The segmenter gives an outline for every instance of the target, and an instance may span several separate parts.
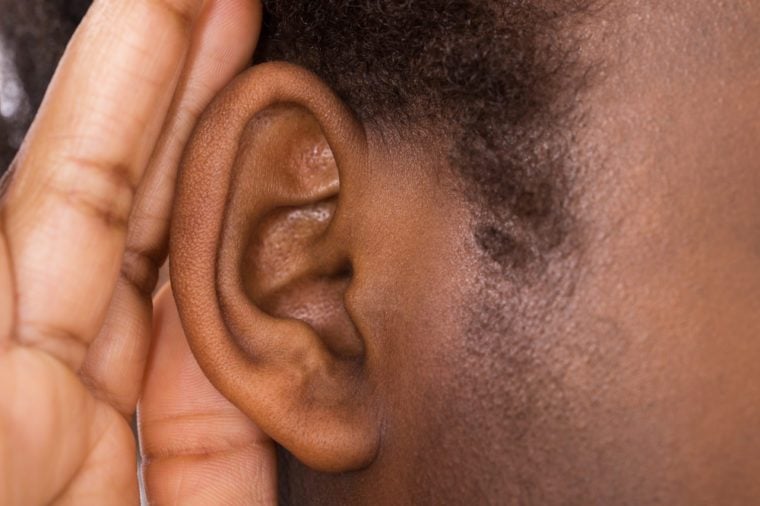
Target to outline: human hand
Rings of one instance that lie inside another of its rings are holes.
[[[151,297],[167,248],[167,233],[176,168],[185,143],[201,111],[228,81],[248,64],[258,35],[261,8],[257,0],[97,0],[68,47],[40,111],[7,179],[0,212],[0,503],[6,505],[139,503],[135,445],[129,422],[143,391],[143,379],[151,345],[153,310]],[[274,479],[270,444],[258,430],[207,384],[179,335],[162,332],[161,322],[173,316],[170,295],[165,292],[157,320],[155,349],[146,378],[140,435],[146,443],[145,475],[150,499],[159,502],[238,504],[272,496]],[[229,477],[252,465],[261,473],[261,482],[251,475],[243,485]]]

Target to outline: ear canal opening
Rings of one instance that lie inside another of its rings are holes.
[[[345,305],[345,295],[352,281],[350,218],[341,212],[341,175],[363,165],[366,147],[363,131],[346,107],[312,74],[286,64],[263,64],[248,71],[222,93],[203,116],[188,147],[179,179],[171,235],[171,269],[175,298],[190,347],[211,382],[263,430],[305,464],[321,471],[347,471],[367,466],[378,454],[381,425],[373,387],[366,369],[365,345]]]

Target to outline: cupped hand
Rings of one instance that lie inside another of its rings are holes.
[[[5,182],[0,211],[0,505],[73,504],[139,504],[135,442],[130,426],[139,398],[146,392],[140,408],[146,484],[151,503],[239,504],[268,502],[275,494],[270,442],[211,387],[195,364],[176,324],[168,332],[165,322],[175,317],[169,291],[165,291],[154,330],[152,296],[159,267],[166,258],[168,225],[176,170],[183,148],[199,115],[214,95],[249,63],[260,25],[261,8],[257,0],[96,0],[68,47],[33,126]]]

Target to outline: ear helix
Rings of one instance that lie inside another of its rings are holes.
[[[364,164],[366,144],[362,128],[349,111],[314,75],[292,65],[278,63],[255,66],[231,84],[203,116],[185,154],[178,183],[171,237],[171,273],[174,294],[188,341],[202,369],[216,387],[274,439],[310,467],[324,471],[348,471],[368,465],[377,454],[379,443],[378,412],[363,368],[361,339],[329,340],[318,325],[266,313],[264,300],[299,273],[272,274],[265,283],[242,275],[251,238],[266,223],[273,210],[315,204],[328,206],[338,191],[338,173]],[[270,133],[275,123],[289,124],[291,116],[313,118],[323,134],[333,164],[307,174],[289,173],[283,162],[283,139]],[[305,255],[300,268],[333,276],[350,270],[349,256],[335,223],[329,222],[313,236],[313,256]]]

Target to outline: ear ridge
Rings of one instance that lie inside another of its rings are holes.
[[[313,74],[284,62],[258,65],[235,80],[217,99],[201,119],[186,152],[178,182],[171,236],[171,274],[177,305],[190,346],[210,381],[268,434],[307,465],[321,471],[348,471],[368,465],[377,455],[380,435],[378,413],[360,360],[347,360],[332,351],[314,329],[302,321],[271,316],[258,307],[245,292],[240,272],[250,219],[257,223],[275,208],[332,198],[339,186],[316,172],[287,174],[271,172],[278,167],[258,168],[282,154],[266,143],[254,148],[254,158],[245,158],[246,132],[255,127],[254,138],[265,133],[285,107],[297,107],[309,113],[318,123],[334,162],[325,154],[324,164],[333,163],[337,171],[353,170],[366,164],[366,140],[361,123],[355,120],[350,110]],[[347,253],[339,247],[325,247],[325,239],[314,245],[336,266]],[[255,175],[248,185],[238,185],[237,168],[251,161]],[[337,233],[328,225],[324,235]],[[230,212],[230,206],[241,208],[243,212]]]

